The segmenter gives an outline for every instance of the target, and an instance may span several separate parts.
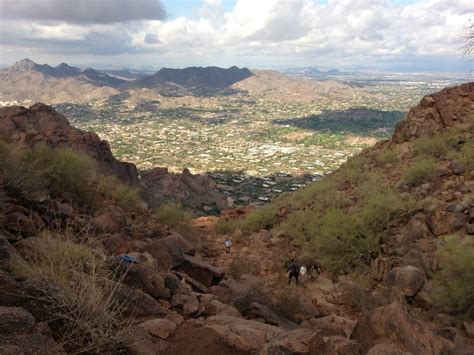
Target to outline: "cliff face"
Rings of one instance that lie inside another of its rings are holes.
[[[425,96],[418,105],[412,108],[409,112],[406,119],[400,122],[396,128],[392,140],[395,143],[400,143],[412,140],[423,135],[428,135],[432,136],[437,133],[442,131],[447,128],[459,125],[468,124],[474,113],[474,82],[458,86],[444,89],[434,94]]]
[[[56,111],[52,108],[42,103],[38,103],[28,108],[15,106],[15,107],[0,108],[0,130],[7,139],[20,146],[31,146],[42,142],[55,148],[69,148],[86,154],[95,160],[102,171],[107,174],[114,174],[123,181],[131,185],[138,185],[138,173],[135,165],[129,163],[121,162],[114,157],[107,142],[101,139],[94,133],[90,132],[86,132],[71,126],[66,117]]]

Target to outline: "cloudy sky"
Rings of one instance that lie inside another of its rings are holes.
[[[468,0],[58,0],[0,0],[0,64],[7,65],[27,56],[38,63],[58,64],[62,62],[78,65],[94,65],[98,67],[181,67],[193,65],[204,65],[264,67],[311,66],[331,68],[362,69],[457,71],[467,72],[473,69],[473,62],[462,58],[463,39],[474,18],[474,0]]]

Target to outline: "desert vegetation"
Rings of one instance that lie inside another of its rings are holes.
[[[91,242],[68,233],[59,235],[47,232],[39,236],[25,240],[19,247],[21,255],[14,258],[12,264],[13,271],[16,276],[28,280],[36,291],[32,297],[46,305],[45,309],[54,330],[56,338],[70,351],[77,353],[112,350],[116,349],[120,341],[118,334],[127,328],[130,319],[126,320],[123,316],[123,312],[126,307],[127,297],[118,297],[122,282],[122,276],[117,276],[110,267],[107,256],[98,243]]]

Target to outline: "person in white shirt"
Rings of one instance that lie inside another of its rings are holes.
[[[229,254],[230,254],[230,249],[232,245],[232,241],[228,238],[226,238],[225,242],[224,242],[226,250],[226,253]]]

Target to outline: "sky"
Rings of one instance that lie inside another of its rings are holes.
[[[36,62],[54,65],[64,62],[78,66],[146,68],[201,66],[214,65],[226,67],[234,65],[255,68],[315,67],[354,70],[429,71],[473,72],[473,58],[463,58],[464,38],[474,20],[474,0],[0,0],[0,65],[5,66],[26,57]]]

